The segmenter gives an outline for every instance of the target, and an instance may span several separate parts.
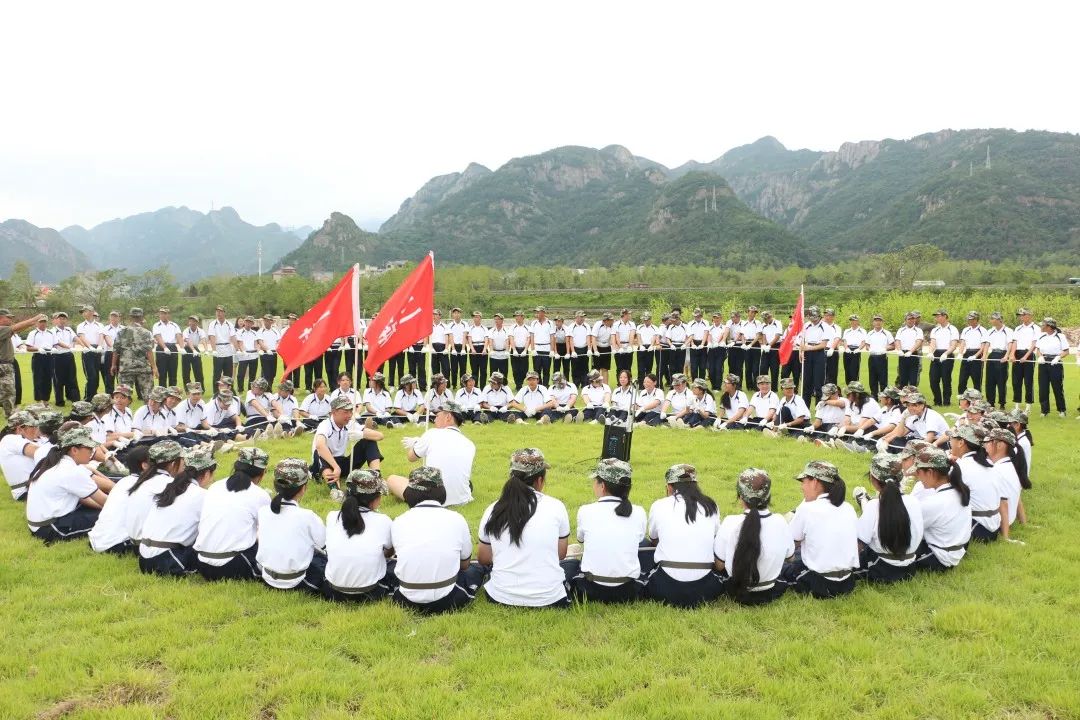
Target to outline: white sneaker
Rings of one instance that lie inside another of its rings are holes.
[[[771,439],[779,439],[779,433],[772,429],[767,428],[762,430],[762,435]]]
[[[808,442],[808,438],[805,434],[801,434],[796,438],[796,442],[802,443],[806,443]]]
[[[680,418],[676,418],[675,421],[675,427],[683,428],[687,427],[685,421]]]
[[[564,415],[562,422],[565,424],[572,424],[574,420],[574,416],[569,413]]]
[[[1059,415],[1059,417],[1064,418],[1066,417],[1066,413],[1063,411],[1062,411],[1058,413]]]
[[[590,423],[587,424],[595,425],[599,424],[598,420],[594,419],[588,422]]]
[[[540,425],[545,425],[550,424],[550,416],[546,415],[545,415],[540,418],[540,419],[537,424]]]
[[[670,417],[666,418],[666,422],[669,427],[676,427],[676,423],[678,422],[678,419],[672,416],[673,417]]]
[[[220,449],[219,449],[221,453],[228,453],[235,449],[235,443],[230,440],[224,442]]]
[[[635,423],[634,424],[635,427],[647,427],[647,423],[643,421],[639,421]],[[1080,417],[1077,418],[1080,419]]]

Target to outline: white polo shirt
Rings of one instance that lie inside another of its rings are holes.
[[[165,322],[157,321],[152,328],[152,332],[156,339],[159,335],[163,343],[170,344],[176,344],[176,336],[181,334],[181,328],[173,321]]]
[[[651,540],[658,541],[654,556],[657,563],[665,560],[679,562],[714,563],[714,543],[720,520],[719,512],[706,517],[704,508],[699,505],[694,522],[688,523],[685,516],[687,506],[680,495],[676,494],[656,500],[650,508],[648,520],[648,535]],[[688,582],[699,580],[712,570],[706,569],[662,568],[675,581]]]
[[[233,398],[228,406],[224,408],[221,405],[216,399],[210,402],[207,408],[207,422],[213,427],[217,427],[226,421],[236,417],[240,414],[240,404],[238,399]]]
[[[163,404],[156,413],[151,410],[149,405],[144,405],[136,411],[133,422],[133,426],[145,434],[157,434],[163,432],[169,427],[166,409]]]
[[[585,408],[600,408],[605,407],[605,398],[609,398],[611,390],[608,386],[602,383],[596,384],[588,383],[581,388],[581,396],[585,399]]]
[[[195,403],[191,403],[190,399],[185,399],[176,407],[174,411],[176,415],[178,424],[182,424],[190,429],[194,429],[198,428],[206,417],[206,404],[201,400]]]
[[[208,337],[206,333],[198,326],[193,329],[187,327],[182,332],[182,336],[186,344],[189,344],[197,352],[203,343],[207,341]]]
[[[256,339],[262,341],[269,352],[275,352],[280,341],[281,337],[281,333],[275,328],[267,328],[263,327],[256,331]]]
[[[474,387],[471,392],[465,388],[458,390],[455,396],[455,402],[462,407],[463,411],[470,412],[478,410],[482,399],[483,394]]]
[[[532,334],[528,325],[515,323],[510,327],[509,334],[512,340],[512,349],[518,352],[523,352],[527,347]]]
[[[74,345],[76,334],[70,327],[58,327],[53,329],[55,344],[51,350],[55,354],[70,354]],[[61,348],[61,344],[68,346]]]
[[[641,572],[638,554],[638,549],[647,532],[647,515],[642,507],[634,505],[629,517],[620,517],[614,513],[620,502],[617,497],[605,496],[594,502],[580,507],[577,514],[577,540],[585,545],[581,563],[581,571],[604,577],[637,579]],[[595,581],[600,585],[616,586],[622,583]]]
[[[787,408],[791,414],[792,420],[800,418],[804,418],[808,419],[811,417],[810,412],[805,402],[799,394],[794,394],[790,400],[785,398],[779,398],[779,408]],[[779,419],[779,409],[777,416]]]
[[[1056,356],[1061,354],[1070,349],[1068,341],[1064,334],[1059,331],[1051,334],[1045,333],[1040,334],[1036,340],[1036,346],[1040,355],[1047,356]]]
[[[718,325],[714,324],[710,325],[707,332],[708,336],[708,344],[711,348],[717,346],[721,341],[727,328],[725,324],[722,323]]]
[[[656,387],[651,390],[641,390],[638,395],[637,402],[639,408],[639,412],[660,412],[665,397],[663,391]]]
[[[612,408],[628,412],[632,403],[634,394],[634,390],[627,387],[616,387],[611,396]]]
[[[404,390],[398,390],[395,397],[394,407],[408,413],[414,411],[423,404],[423,398],[421,392],[414,387],[411,393]]]
[[[445,506],[463,505],[473,500],[471,485],[471,471],[476,452],[475,444],[461,433],[460,429],[456,427],[432,428],[423,433],[412,448],[415,455],[426,459],[428,465],[437,468],[441,471],[446,492]]]
[[[568,331],[568,335],[571,339],[573,348],[586,348],[588,344],[588,338],[592,333],[590,326],[584,322],[579,323],[575,321],[571,325]]]
[[[253,483],[245,490],[233,492],[227,489],[227,480],[218,480],[207,489],[194,547],[196,551],[214,553],[239,552],[249,549],[257,542],[258,513],[261,508],[269,506],[271,497],[268,491]],[[230,562],[232,558],[209,558],[200,554],[199,560],[209,565],[220,567]]]
[[[192,481],[184,492],[176,497],[173,503],[165,507],[160,507],[155,503],[151,508],[143,524],[142,538],[162,542],[175,543],[189,547],[195,542],[198,531],[201,512],[206,490]],[[166,552],[168,549],[139,544],[140,557],[151,558]]]
[[[97,552],[103,552],[130,539],[127,531],[126,520],[127,508],[130,497],[129,491],[137,479],[137,475],[132,474],[118,480],[110,492],[94,526],[88,534],[88,539],[93,550]]]
[[[49,521],[67,515],[78,507],[81,500],[94,494],[99,489],[92,478],[89,467],[77,465],[70,456],[65,455],[56,466],[46,471],[30,485],[26,508],[26,517],[29,522],[40,522]]]
[[[622,321],[621,319],[616,321],[613,326],[615,332],[621,346],[628,346],[631,340],[633,333],[637,329],[637,325],[632,321]]]
[[[997,466],[985,467],[974,460],[975,452],[969,452],[957,460],[956,464],[961,469],[963,480],[970,490],[970,506],[974,522],[979,524],[991,532],[998,531],[1002,525],[999,511],[1001,499],[1007,499],[1009,494],[1004,485],[1004,475]]]
[[[1001,328],[990,327],[986,334],[986,338],[989,343],[991,352],[998,351],[1007,351],[1014,338],[1013,331],[1003,325]]]
[[[561,501],[534,490],[538,499],[535,512],[525,525],[519,544],[513,544],[507,529],[497,536],[490,536],[485,529],[495,503],[486,508],[480,521],[479,532],[480,542],[491,546],[493,557],[493,570],[485,589],[489,597],[497,602],[510,605],[534,607],[551,605],[565,598],[564,575],[558,555],[558,541],[570,536],[570,525],[567,510]]]
[[[1016,349],[1017,355],[1021,357],[1034,347],[1035,339],[1040,334],[1040,328],[1033,323],[1017,325],[1013,330],[1013,334],[1016,345]]]
[[[228,321],[219,321],[215,319],[208,324],[207,333],[209,341],[213,344],[213,348],[214,352],[217,357],[233,357],[235,350],[232,341],[236,337],[236,332],[233,325]]]
[[[515,396],[515,401],[523,405],[526,411],[538,412],[542,406],[550,401],[550,396],[546,387],[538,384],[536,390],[530,389],[528,385],[525,385],[520,388]]]
[[[705,393],[699,398],[691,392],[691,400],[689,405],[691,412],[696,413],[702,411],[708,412],[713,416],[717,416],[717,405],[715,399],[711,393]]]
[[[104,328],[98,321],[84,321],[79,323],[76,329],[76,334],[80,336],[93,348],[97,348],[101,343],[101,338],[103,334]]]
[[[854,351],[861,347],[865,341],[867,335],[866,330],[860,326],[853,328],[849,327],[843,331],[842,338],[842,344],[848,349]]]
[[[795,546],[787,523],[782,515],[774,514],[766,510],[760,512],[761,519],[760,540],[760,553],[757,561],[758,583],[757,591],[770,589],[780,574],[784,561],[794,554]],[[749,510],[742,513],[725,517],[719,526],[714,542],[714,556],[725,563],[726,570],[730,574],[733,569],[735,551],[745,518]]]
[[[676,414],[690,406],[693,399],[692,394],[687,388],[682,391],[671,390],[667,393],[666,400],[671,406],[671,413]]]
[[[329,400],[332,401],[337,398],[343,396],[347,397],[351,403],[355,406],[361,402],[361,397],[359,392],[355,388],[350,388],[344,391],[340,388],[335,388],[329,395]]]
[[[129,492],[129,496],[126,505],[124,522],[127,530],[128,537],[136,541],[142,538],[143,525],[145,520],[154,504],[154,496],[162,491],[172,478],[169,474],[163,471],[159,471],[156,475],[149,478],[136,489],[133,493]]]
[[[960,337],[958,329],[950,323],[943,326],[936,324],[929,332],[929,339],[934,342],[936,350],[949,350],[952,342],[958,341]]]
[[[999,473],[999,488],[1002,496],[1008,501],[1008,517],[1010,526],[1015,522],[1017,515],[1022,488],[1012,460],[1008,457],[1005,457],[995,463],[995,468]]]
[[[433,500],[424,500],[393,520],[391,530],[392,544],[398,559],[395,574],[400,582],[418,584],[442,582],[458,576],[462,562],[472,558],[472,540],[468,524],[461,514],[443,507]],[[454,588],[454,584],[435,589],[410,589],[402,586],[399,591],[403,597],[412,602],[422,604],[434,602],[448,595]]]
[[[981,345],[988,342],[986,331],[980,324],[974,327],[966,326],[960,333],[960,340],[964,343],[965,353],[981,349]]]
[[[550,351],[551,337],[554,331],[554,324],[549,320],[545,320],[542,324],[539,320],[535,320],[529,325],[535,347],[539,351]]]
[[[53,332],[49,329],[43,330],[39,330],[35,328],[28,333],[26,344],[35,348],[40,352],[51,351],[56,343],[56,338]]]
[[[378,416],[386,416],[393,404],[390,394],[387,390],[376,391],[372,388],[366,388],[363,394],[363,404],[366,406],[370,404]],[[301,410],[308,413],[313,417],[326,417],[330,412],[330,403],[328,399],[321,402],[312,401],[310,410],[306,408],[313,395],[308,395],[301,405]]]
[[[924,339],[923,331],[917,326],[911,326],[903,325],[895,332],[895,338],[901,351],[906,353],[914,349],[917,342]]]
[[[638,325],[636,330],[639,344],[642,349],[647,349],[651,347],[656,340],[659,333],[659,328],[651,323]]]
[[[924,538],[932,553],[941,564],[950,567],[956,566],[967,552],[963,546],[970,541],[972,518],[971,507],[962,505],[960,496],[950,483],[931,490],[927,490],[919,494],[917,498],[921,505],[924,524]]]
[[[476,345],[480,345],[484,344],[488,336],[488,329],[482,324],[475,324],[470,325],[468,333],[470,343]]]
[[[351,419],[343,426],[337,426],[332,417],[328,417],[320,422],[315,431],[312,441],[311,450],[314,455],[316,448],[316,438],[320,436],[325,438],[328,451],[335,457],[344,457],[348,449],[348,438],[350,430],[359,431],[360,427]]]
[[[27,493],[26,482],[36,463],[33,457],[24,455],[23,451],[27,445],[36,445],[35,441],[30,441],[18,434],[12,433],[0,438],[0,470],[11,489],[12,497],[17,500]]]
[[[437,344],[446,345],[447,341],[448,330],[445,324],[441,322],[433,323],[432,331],[429,337],[429,342],[433,345]]]
[[[888,346],[894,342],[894,337],[889,330],[883,328],[880,330],[869,329],[867,332],[865,340],[871,355],[880,355],[887,352]]]
[[[842,571],[850,572],[859,567],[857,523],[857,517],[853,507],[845,502],[838,507],[833,505],[825,493],[813,501],[805,501],[798,506],[790,526],[791,533],[794,540],[801,543],[801,558],[804,565],[810,570],[821,574]],[[845,578],[837,577],[828,579],[841,580]]]
[[[279,394],[271,396],[271,406],[276,402],[280,408],[280,411],[274,411],[274,415],[280,420],[289,420],[293,418],[295,412],[298,408],[298,403],[295,397],[291,394],[284,397]]]
[[[858,520],[858,539],[876,553],[883,556],[881,561],[896,567],[907,567],[915,561],[915,553],[923,538],[923,525],[922,510],[918,498],[908,495],[902,495],[902,501],[908,513],[911,538],[907,547],[902,554],[912,556],[906,559],[896,559],[884,556],[893,553],[882,545],[878,532],[880,513],[880,499],[875,497],[864,503],[862,507],[862,514]]]
[[[852,424],[858,424],[865,420],[872,420],[876,425],[881,415],[881,409],[876,400],[868,397],[863,403],[861,407],[857,410],[848,402],[847,415],[851,420]]]
[[[769,410],[779,412],[780,400],[776,393],[770,390],[764,396],[759,392],[753,394],[750,398],[749,403],[753,408],[753,416],[760,418],[768,418]]]
[[[934,432],[938,438],[948,431],[948,426],[942,415],[935,410],[927,407],[921,415],[909,415],[905,421],[906,427],[918,437],[925,439],[929,432]]]
[[[491,342],[489,354],[492,359],[497,359],[502,360],[508,357],[507,353],[509,346],[509,333],[505,327],[499,328],[493,327],[488,332],[487,337]]]
[[[115,407],[107,413],[104,419],[105,425],[107,432],[120,433],[126,433],[131,432],[134,426],[134,417],[129,407],[121,411]]]
[[[568,381],[561,387],[554,385],[548,389],[551,396],[556,402],[558,406],[570,406],[575,403],[571,402],[572,397],[576,403],[577,390],[576,386],[572,383]]]
[[[330,511],[326,518],[326,542],[327,564],[325,572],[325,579],[338,588],[353,589],[369,588],[381,581],[386,574],[386,560],[385,551],[393,548],[391,535],[392,519],[385,515],[361,506],[360,510],[364,523],[363,532],[349,536],[341,522],[339,511]]]
[[[262,578],[269,586],[281,589],[292,589],[303,581],[303,575],[287,580],[276,580],[267,573],[268,569],[280,574],[286,574],[306,571],[310,565],[315,551],[324,548],[326,543],[326,530],[320,518],[311,510],[299,507],[294,501],[282,501],[279,514],[273,513],[269,504],[258,509],[258,548],[256,560],[263,569]]]
[[[837,424],[841,423],[848,412],[849,403],[845,398],[841,407],[830,405],[823,401],[818,403],[815,408],[815,417],[824,424]]]
[[[506,407],[513,396],[506,390],[505,386],[501,386],[497,390],[490,387],[486,388],[482,393],[481,398],[481,402],[487,404],[490,409],[501,409]]]

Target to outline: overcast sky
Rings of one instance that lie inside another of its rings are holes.
[[[495,168],[511,158],[570,144],[598,147],[615,143],[669,166],[711,158],[770,133],[790,148],[834,149],[846,140],[904,138],[943,128],[1002,127],[1080,132],[1076,44],[1080,7],[1074,2],[707,3],[493,2],[385,3],[143,2],[11,2],[0,11],[3,108],[0,112],[0,220],[18,216],[41,226],[92,225],[112,218],[179,204],[203,211],[230,204],[249,222],[317,225],[335,209],[362,221],[387,217],[431,176],[462,170],[471,160]]]

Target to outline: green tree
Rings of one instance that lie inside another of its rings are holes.
[[[25,262],[20,260],[14,264],[9,282],[10,292],[20,308],[32,308],[36,306],[37,290],[31,275],[29,265]]]

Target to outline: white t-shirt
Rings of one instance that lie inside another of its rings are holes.
[[[126,433],[131,432],[134,426],[134,420],[133,415],[130,409],[126,408],[122,411],[114,407],[112,410],[107,413],[104,419],[106,431],[116,433]]]
[[[133,424],[134,428],[139,430],[145,434],[159,434],[167,429],[169,425],[166,412],[166,408],[163,405],[156,414],[151,410],[149,405],[144,405],[137,410],[134,417]]]
[[[676,414],[680,412],[684,409],[690,406],[693,398],[692,394],[689,390],[685,389],[681,391],[673,390],[669,391],[666,398],[671,407],[670,412]]]
[[[227,480],[219,480],[207,488],[194,547],[196,551],[215,553],[240,552],[251,548],[257,540],[258,514],[260,509],[269,505],[271,498],[267,490],[253,483],[246,490],[233,492],[227,489]],[[200,561],[213,566],[221,566],[230,562],[232,558],[210,558],[200,555]]]
[[[98,489],[88,467],[76,464],[69,455],[65,455],[56,466],[46,471],[30,485],[26,508],[26,517],[29,522],[45,522],[67,515],[78,507],[81,500],[94,494]]]
[[[194,429],[199,428],[206,417],[206,404],[201,400],[193,404],[190,399],[186,399],[176,407],[175,412],[178,424],[182,424],[189,429]]]
[[[912,432],[916,434],[918,438],[926,438],[929,432],[934,432],[938,438],[948,432],[948,426],[945,420],[937,411],[926,407],[921,415],[909,415],[905,422],[907,428]]]
[[[823,398],[815,407],[815,417],[824,424],[838,424],[842,422],[847,412],[848,402],[843,399],[843,406],[839,407],[828,404]]]
[[[384,417],[389,414],[389,409],[393,406],[393,402],[389,392],[385,390],[377,391],[371,387],[364,390],[363,398],[363,402],[366,407],[369,403],[377,416]],[[327,415],[329,412],[329,404],[327,401],[326,410]]]
[[[455,401],[466,412],[470,412],[478,410],[483,396],[482,392],[478,390],[474,387],[471,392],[465,388],[458,390],[455,397]]]
[[[504,387],[500,386],[497,390],[489,387],[484,390],[482,394],[482,402],[488,405],[490,409],[498,409],[505,408],[508,404],[512,396]]]
[[[313,419],[323,419],[330,415],[330,401],[327,395],[320,399],[316,394],[312,393],[307,396],[301,401],[300,410]],[[366,401],[366,394],[371,391],[369,390],[364,392]]]
[[[145,520],[154,504],[154,496],[162,491],[172,479],[165,471],[159,471],[156,475],[151,477],[139,486],[134,493],[130,493],[125,506],[125,518],[124,522],[128,537],[136,541],[142,538],[142,531]]]
[[[760,418],[767,418],[770,410],[779,412],[780,400],[776,393],[770,390],[764,396],[759,392],[755,393],[751,396],[749,401],[753,409],[753,416]]]
[[[805,501],[797,507],[790,528],[793,539],[801,544],[801,558],[804,565],[810,570],[820,574],[845,571],[849,573],[859,566],[858,548],[857,517],[851,505],[844,503],[834,507],[825,493],[813,501]],[[827,578],[839,581],[845,577]]]
[[[525,385],[520,388],[515,397],[515,401],[523,405],[526,412],[538,412],[542,406],[551,399],[546,387],[540,385],[534,390]]]
[[[24,455],[23,452],[26,446],[37,444],[17,434],[12,433],[0,439],[0,468],[8,484],[11,488],[12,497],[17,500],[27,493],[26,482],[36,463],[33,457]],[[23,485],[16,489],[15,485]]]
[[[787,407],[793,420],[800,418],[810,419],[810,412],[801,396],[796,393],[791,399],[779,398],[779,408]],[[779,422],[780,413],[778,409],[777,419]]]
[[[320,436],[325,438],[328,451],[335,457],[344,457],[348,449],[349,431],[360,432],[361,429],[354,420],[350,419],[345,426],[337,426],[332,417],[322,420],[316,429],[312,439],[311,452],[316,453],[316,438]]]
[[[391,531],[392,544],[398,557],[395,573],[400,582],[418,584],[442,582],[458,576],[463,561],[472,557],[472,540],[468,524],[462,515],[441,506],[433,500],[426,499],[393,520]],[[450,584],[444,587],[433,589],[412,589],[405,587],[398,589],[402,596],[414,603],[430,603],[445,597],[455,586]]]
[[[1010,526],[1015,522],[1022,489],[1020,482],[1011,458],[1005,457],[995,463],[995,468],[1000,474],[1000,488],[1003,496],[1007,501],[1009,522]]]
[[[408,413],[414,411],[419,407],[423,405],[423,397],[419,390],[414,388],[411,393],[404,390],[397,391],[393,406]]]
[[[429,429],[419,438],[413,447],[414,454],[427,460],[427,465],[437,468],[441,471],[446,492],[446,506],[462,505],[472,501],[471,472],[476,452],[475,444],[461,433],[460,429],[453,427]]]
[[[228,321],[218,321],[215,319],[208,324],[207,333],[209,339],[214,345],[213,349],[217,357],[232,357],[235,351],[232,341],[235,337],[236,333],[232,324]]]
[[[126,523],[126,516],[129,497],[129,489],[136,481],[137,475],[132,474],[118,480],[110,492],[94,526],[88,536],[92,549],[98,552],[103,552],[129,539]]]
[[[879,330],[872,329],[867,332],[865,341],[871,354],[877,355],[884,354],[888,348],[894,341],[894,337],[889,330],[883,328]]]
[[[247,418],[262,417],[266,417],[270,414],[271,408],[270,403],[272,396],[265,393],[257,396],[253,391],[249,391],[246,396],[245,400],[244,413]],[[253,403],[257,403],[261,406],[262,410],[258,410]]]
[[[921,506],[917,498],[910,495],[903,495],[902,500],[908,513],[911,538],[908,546],[902,554],[911,555],[909,559],[896,559],[884,556],[893,553],[882,545],[878,532],[880,512],[880,498],[872,498],[862,505],[862,514],[858,520],[858,539],[872,550],[882,556],[882,562],[898,567],[906,567],[915,561],[915,553],[923,538],[923,522]]]
[[[881,409],[879,404],[872,398],[867,398],[857,411],[849,402],[846,412],[852,424],[858,424],[865,420],[871,420],[876,423],[881,416]]]
[[[360,511],[365,525],[363,532],[349,536],[341,522],[339,511],[331,511],[326,518],[326,542],[327,562],[325,579],[338,588],[351,589],[369,588],[382,580],[386,573],[386,560],[385,551],[393,548],[391,534],[392,520],[386,515],[361,507]]]
[[[1008,498],[1009,494],[1004,483],[1004,475],[997,466],[985,467],[974,460],[974,452],[968,452],[955,463],[961,469],[963,480],[970,490],[970,506],[974,522],[978,523],[991,532],[999,530],[1001,526],[1001,521],[999,509],[1001,500]]]
[[[189,547],[194,543],[197,536],[201,511],[206,491],[196,483],[192,482],[183,493],[177,496],[172,504],[166,507],[159,507],[155,500],[143,524],[142,538],[162,542],[176,543]],[[143,558],[151,558],[166,552],[166,549],[140,544],[139,553]]]
[[[620,517],[614,513],[620,502],[616,497],[606,496],[593,503],[581,506],[577,515],[577,540],[585,544],[581,564],[581,571],[604,577],[637,579],[641,572],[638,554],[638,549],[647,532],[647,518],[643,507],[634,505],[629,517]],[[602,585],[616,586],[622,583],[595,581]]]
[[[610,395],[610,388],[606,385],[601,383],[596,385],[590,383],[583,386],[580,393],[585,400],[585,408],[600,408],[605,406],[605,397]]]
[[[213,427],[217,427],[226,421],[237,417],[240,412],[240,404],[238,399],[233,398],[227,406],[223,408],[217,398],[209,404],[207,408],[207,423]],[[236,424],[234,419],[233,421],[230,425]]]
[[[766,511],[761,511],[760,550],[757,566],[759,580],[754,590],[768,590],[779,576],[785,559],[794,555],[795,547],[788,525],[783,516]],[[724,562],[728,574],[733,568],[735,551],[743,523],[749,511],[740,514],[730,515],[724,518],[720,524],[715,538],[714,555]]]
[[[320,518],[311,510],[297,506],[294,501],[282,501],[279,514],[273,513],[269,504],[258,510],[258,548],[256,560],[263,569],[262,578],[269,586],[281,589],[292,589],[303,581],[303,575],[287,580],[276,580],[265,571],[268,569],[280,574],[289,574],[307,570],[316,551],[326,547],[326,530]]]
[[[556,402],[558,406],[565,406],[570,407],[576,402],[577,390],[576,386],[572,382],[567,382],[561,387],[554,385],[548,389],[551,396]]]
[[[946,484],[935,489],[922,492],[916,498],[921,504],[924,523],[924,538],[932,553],[941,564],[950,567],[957,566],[967,551],[964,546],[970,541],[972,518],[970,506],[962,506],[959,493],[950,484]]]
[[[655,501],[649,510],[648,531],[650,540],[658,540],[654,556],[657,563],[666,560],[678,562],[714,563],[714,541],[720,522],[719,512],[707,517],[704,508],[699,505],[695,519],[691,524],[686,521],[686,505],[680,495],[676,494]],[[676,581],[689,582],[699,580],[712,570],[706,569],[663,568],[664,572]]]
[[[724,409],[724,415],[726,419],[731,419],[737,414],[739,410],[745,410],[750,407],[750,403],[745,394],[741,390],[737,390],[731,397],[724,394],[721,399],[721,407],[725,398],[729,403],[729,407]],[[746,422],[748,418],[745,411],[738,422]]]
[[[565,577],[558,555],[558,541],[570,535],[570,525],[567,510],[561,501],[534,490],[538,500],[535,512],[525,525],[518,545],[511,542],[510,533],[505,528],[499,536],[490,536],[485,528],[495,503],[485,510],[480,522],[479,541],[492,547],[493,567],[490,579],[485,586],[488,596],[497,602],[509,605],[536,607],[551,605],[566,597],[564,582]]]

